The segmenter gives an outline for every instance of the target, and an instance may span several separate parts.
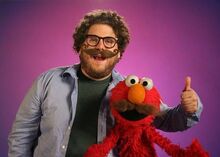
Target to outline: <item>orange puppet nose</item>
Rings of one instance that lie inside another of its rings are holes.
[[[133,103],[136,104],[142,104],[145,98],[145,88],[140,84],[136,84],[132,86],[131,86],[128,92],[128,100]]]

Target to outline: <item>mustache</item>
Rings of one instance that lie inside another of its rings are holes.
[[[82,48],[82,51],[91,56],[94,57],[96,56],[104,58],[111,58],[115,56],[120,52],[118,51],[120,50],[116,49],[112,51],[108,50],[101,50],[93,48],[91,49],[84,48],[83,50]]]
[[[119,112],[124,112],[128,111],[135,110],[139,113],[141,114],[148,115],[161,116],[163,115],[162,112],[160,112],[157,108],[152,105],[145,104],[141,105],[138,105],[134,104],[127,100],[120,100],[122,101],[114,102],[111,106]]]

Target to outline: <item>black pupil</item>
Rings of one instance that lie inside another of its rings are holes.
[[[143,86],[147,86],[148,84],[147,80],[146,82],[145,80],[143,83]]]
[[[133,84],[135,83],[135,79],[131,79],[130,81],[132,85]]]

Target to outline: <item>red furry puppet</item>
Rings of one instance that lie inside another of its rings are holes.
[[[114,127],[109,132],[103,141],[99,144],[95,144],[89,147],[84,157],[106,157],[112,148],[113,148],[117,145],[119,157],[156,157],[157,155],[154,147],[154,143],[161,147],[169,156],[176,157],[207,157],[209,156],[207,152],[203,150],[201,146],[197,140],[193,140],[192,144],[184,149],[179,146],[180,145],[172,144],[168,138],[164,137],[158,133],[153,125],[154,118],[161,115],[160,108],[161,98],[158,92],[154,86],[152,80],[148,78],[143,78],[139,80],[139,78],[133,75],[129,75],[125,80],[118,83],[115,88],[112,89],[112,94],[110,98],[110,104],[111,112],[115,119],[116,123]]]

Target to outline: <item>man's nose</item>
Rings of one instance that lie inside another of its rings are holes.
[[[98,45],[97,43],[96,48],[101,50],[105,49],[105,46],[103,42],[103,39],[100,39]]]

